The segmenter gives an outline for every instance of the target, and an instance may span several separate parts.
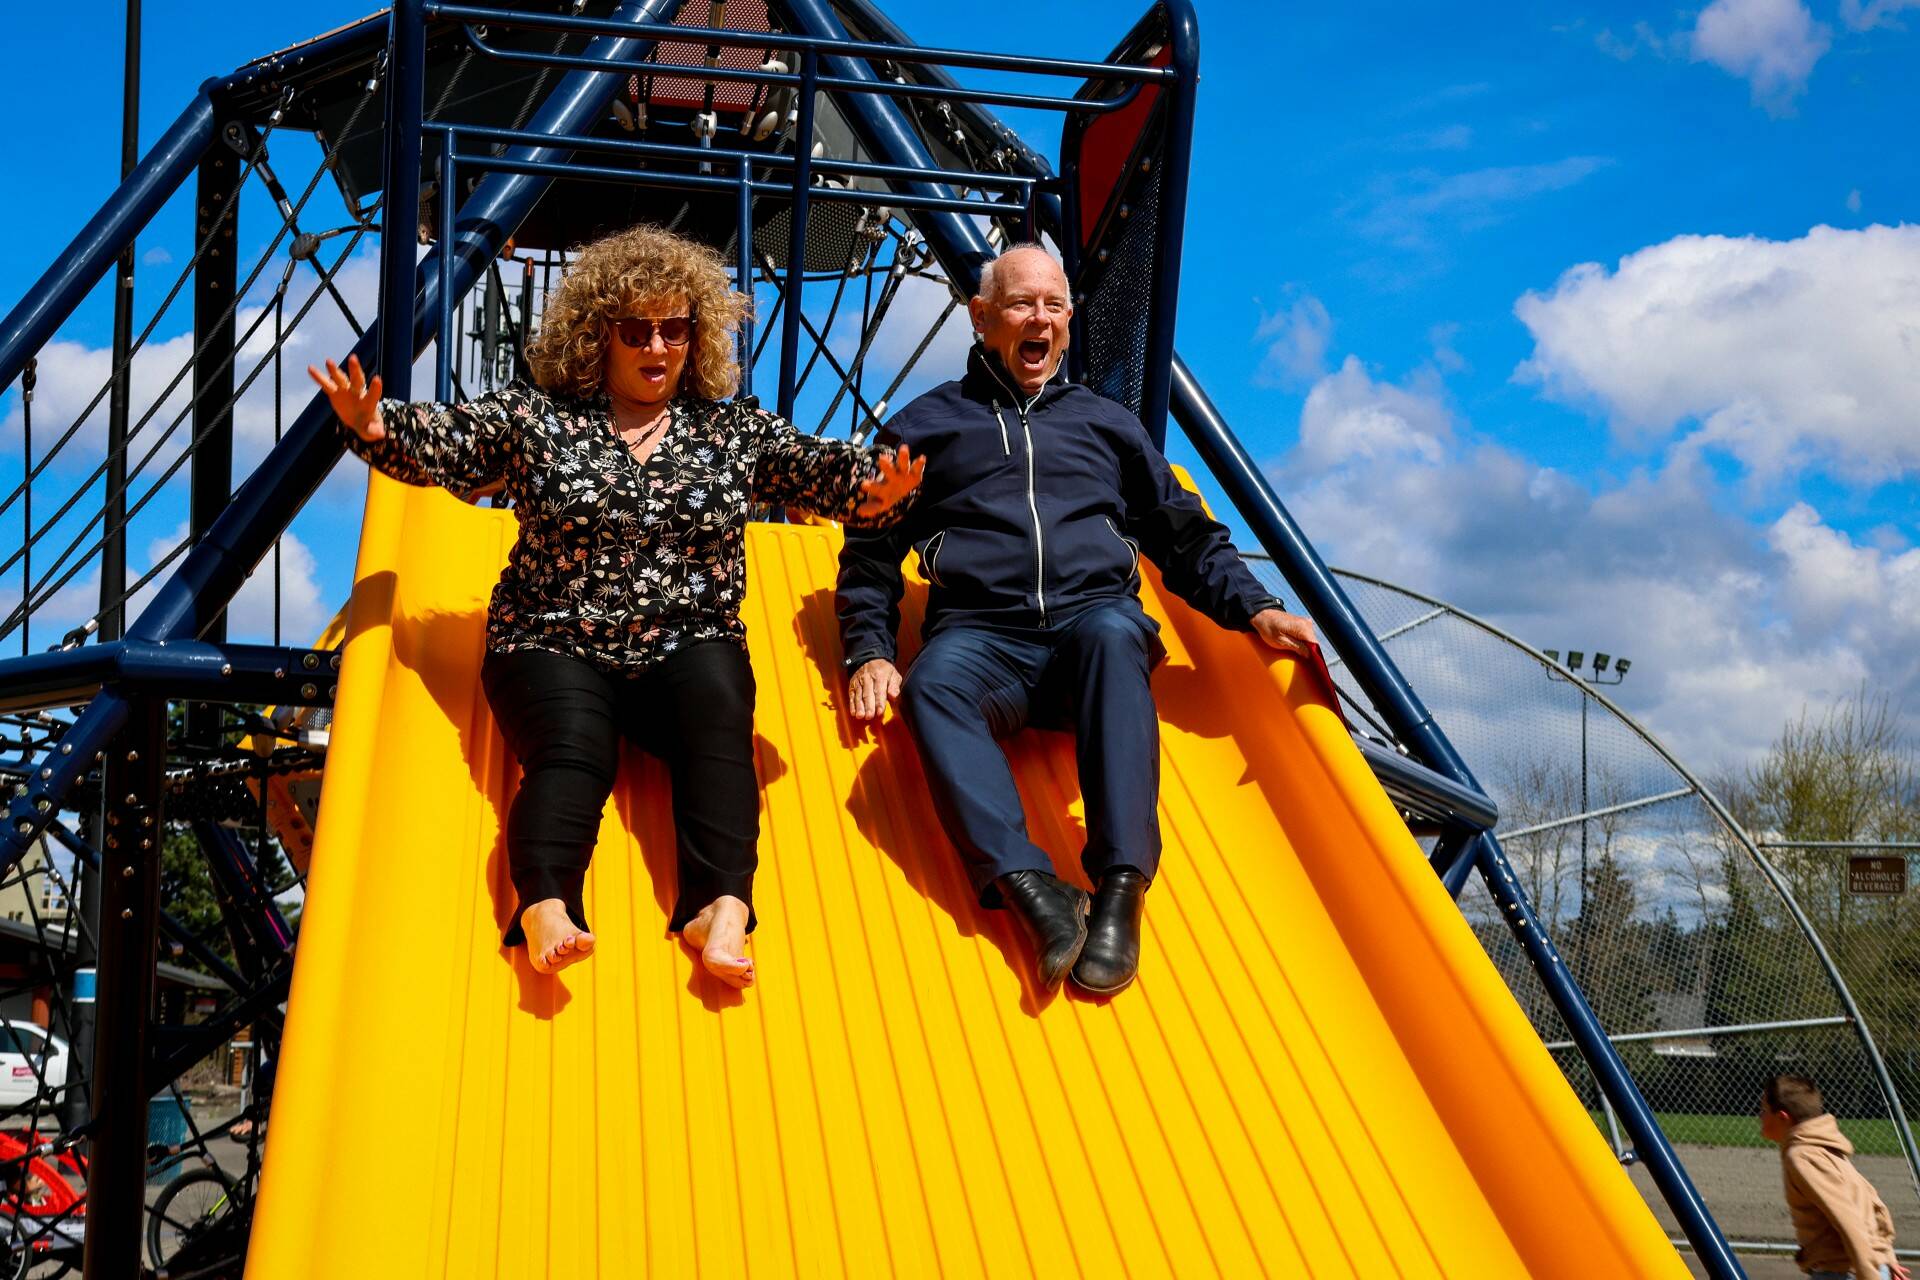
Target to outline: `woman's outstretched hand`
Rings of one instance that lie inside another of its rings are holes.
[[[369,384],[365,377],[357,356],[350,356],[344,371],[331,359],[327,360],[325,373],[310,365],[307,372],[325,393],[339,419],[362,440],[371,443],[386,438],[386,429],[379,412],[382,384],[381,376],[375,375]]]
[[[864,498],[856,513],[863,517],[876,516],[892,508],[919,486],[925,466],[925,457],[913,458],[906,444],[901,444],[896,451],[881,450],[877,460],[880,475],[863,483],[860,490]]]

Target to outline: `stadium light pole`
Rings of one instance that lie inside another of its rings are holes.
[[[1583,690],[1580,695],[1580,798],[1578,811],[1581,815],[1579,874],[1580,900],[1576,979],[1585,990],[1588,976],[1589,886],[1589,823],[1583,816],[1589,812],[1588,721],[1590,699]],[[1594,651],[1591,675],[1581,671],[1587,655],[1584,650],[1567,650],[1564,674],[1550,666],[1547,672],[1550,679],[1598,685],[1618,685],[1624,681],[1632,665],[1631,658],[1615,658],[1604,652]],[[1543,650],[1548,658],[1559,662],[1560,650]]]

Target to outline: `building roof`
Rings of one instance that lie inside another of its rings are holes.
[[[74,950],[76,935],[58,931],[54,921],[48,921],[45,926],[37,927],[34,923],[0,918],[0,949],[8,943],[23,943],[35,949],[55,950],[63,954]],[[225,982],[215,977],[177,965],[162,962],[157,965],[157,974],[162,981],[198,989],[223,991],[229,989]]]

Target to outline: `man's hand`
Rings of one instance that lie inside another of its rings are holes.
[[[1902,1264],[1896,1261],[1890,1267],[1893,1280],[1911,1280],[1911,1271]]]
[[[1313,622],[1305,617],[1288,613],[1278,608],[1267,608],[1251,617],[1251,626],[1264,642],[1274,649],[1305,654],[1318,642]]]
[[[849,681],[850,710],[857,720],[874,720],[881,716],[888,702],[902,691],[903,676],[889,659],[877,658],[867,662],[856,670]]]

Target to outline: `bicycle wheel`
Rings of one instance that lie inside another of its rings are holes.
[[[216,1170],[204,1168],[188,1172],[167,1184],[149,1210],[147,1238],[150,1263],[157,1268],[167,1265],[189,1242],[214,1229],[234,1209],[227,1183]]]

